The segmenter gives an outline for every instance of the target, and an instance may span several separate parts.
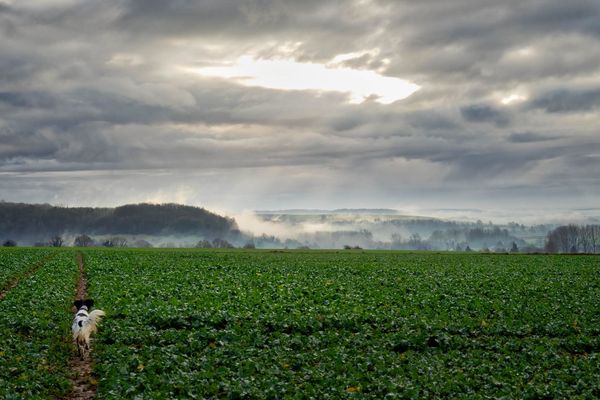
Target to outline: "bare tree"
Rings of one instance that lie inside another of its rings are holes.
[[[93,245],[94,241],[91,237],[85,234],[76,237],[74,241],[74,246],[77,247],[88,247]]]
[[[600,249],[600,225],[591,225],[583,226],[569,225],[567,226],[560,226],[548,233],[546,240],[546,251],[558,253],[597,253]]]
[[[115,236],[107,239],[102,242],[103,247],[127,247],[127,239],[123,237]]]
[[[592,225],[590,228],[590,241],[592,248],[592,252],[595,253],[599,253],[600,251],[600,225]]]
[[[570,253],[578,253],[580,250],[580,228],[577,226],[572,224],[567,226],[567,239]]]
[[[560,226],[548,233],[546,243],[546,251],[553,253],[566,253],[571,252],[573,245],[573,241],[570,237],[572,230],[569,226]]]
[[[582,249],[584,253],[596,253],[600,252],[600,225],[588,225],[582,228]]]
[[[578,243],[578,247],[582,253],[591,253],[591,241],[590,232],[591,225],[586,225],[588,226],[583,226],[579,228]]]
[[[201,240],[194,246],[197,248],[211,248],[213,247],[210,241],[206,240]]]
[[[62,247],[62,246],[64,242],[62,238],[63,237],[56,235],[58,236],[54,236],[50,239],[49,243],[51,247]]]
[[[234,248],[234,246],[226,240],[218,238],[217,238],[213,240],[212,245],[215,248]]]
[[[112,237],[111,240],[113,243],[115,247],[127,247],[128,242],[126,238],[118,236],[114,236],[116,237]]]
[[[422,239],[419,233],[413,233],[409,238],[408,242],[409,246],[413,249],[418,249],[421,247]]]

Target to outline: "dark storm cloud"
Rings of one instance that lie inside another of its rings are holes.
[[[96,123],[114,124],[143,123],[150,124],[162,121],[168,120],[171,112],[168,108],[150,105],[125,97],[99,91],[83,89],[77,89],[71,92],[58,93],[42,92],[0,93],[0,110],[5,111],[4,123],[16,130],[34,132],[47,128],[62,132],[67,135],[81,125]]]
[[[565,60],[579,58],[584,48],[589,51],[583,58],[594,60],[598,58],[597,43],[600,31],[600,5],[594,0],[579,0],[567,2],[557,0],[543,1],[515,1],[460,1],[384,2],[394,11],[389,13],[389,34],[398,40],[387,42],[396,49],[390,54],[394,61],[389,70],[398,74],[409,73],[413,76],[438,76],[442,80],[469,81],[477,80],[487,86],[498,85],[498,78],[506,82],[519,81],[519,59],[508,62],[504,58],[511,52],[533,44],[543,53],[545,47],[552,47],[552,42],[569,37],[573,38],[571,45],[579,49],[575,57],[563,59],[562,50],[572,51],[566,45],[556,52],[552,52],[543,57],[537,55],[528,59],[525,64],[537,72],[535,79],[568,73],[579,74],[581,67],[569,70],[564,67]],[[405,52],[412,54],[409,59],[399,57]],[[595,67],[590,62],[588,70]],[[515,71],[511,76],[505,72]]]
[[[0,105],[6,105],[17,108],[53,108],[55,105],[54,97],[50,93],[38,92],[0,92]]]
[[[547,92],[540,95],[531,101],[530,106],[537,109],[542,109],[550,113],[586,112],[600,108],[600,89],[576,90],[561,89]]]
[[[114,26],[126,33],[135,35],[142,34],[161,39],[165,37],[192,38],[199,36],[219,40],[239,42],[242,46],[247,45],[248,41],[266,40],[283,42],[287,40],[300,41],[320,40],[323,47],[329,49],[335,46],[335,42],[347,38],[358,37],[369,32],[370,26],[359,23],[364,19],[351,1],[344,5],[313,0],[305,1],[255,0],[242,2],[227,0],[189,1],[131,0],[120,2],[122,11]],[[318,56],[325,53],[320,46],[311,48],[304,56]]]
[[[5,54],[0,60],[0,70],[3,72],[0,75],[0,83],[7,84],[17,81],[21,81],[33,75],[40,70],[41,66],[31,59],[24,55],[15,55]]]
[[[222,32],[233,35],[243,32],[253,34],[282,29],[290,20],[291,15],[285,14],[276,8],[272,3],[251,1],[243,5],[238,2],[217,0],[211,0],[199,2],[181,1],[172,1],[168,2],[157,0],[132,0],[122,2],[123,11],[117,22],[118,26],[126,30],[144,31],[154,35],[163,35],[188,36],[198,34],[218,34]]]
[[[511,134],[508,138],[510,142],[517,143],[530,143],[537,142],[550,141],[558,139],[558,136],[550,136],[538,133],[532,132],[525,132],[521,133],[515,133]]]
[[[536,36],[575,32],[595,35],[600,34],[598,20],[600,9],[598,2],[591,0],[578,0],[566,2],[560,0],[538,1],[522,1],[516,0],[500,2],[486,0],[482,1],[450,1],[446,2],[434,1],[410,2],[411,12],[401,15],[401,20],[414,24],[437,21],[413,36],[415,41],[426,39],[425,43],[442,43],[465,42],[471,44],[484,40],[488,43],[508,44],[515,45],[514,38],[519,35]],[[397,9],[404,8],[407,2],[400,2]]]
[[[473,122],[485,122],[492,123],[500,127],[506,126],[510,121],[508,115],[494,108],[487,105],[478,104],[472,105],[460,108],[461,114],[466,121]]]
[[[514,10],[516,16],[515,25],[537,30],[535,32],[555,33],[556,31],[577,32],[599,36],[600,34],[600,25],[597,18],[600,14],[600,4],[594,0],[584,0],[569,2],[556,1],[532,2],[522,2],[520,7]]]
[[[50,140],[39,133],[35,132],[32,133],[23,131],[19,132],[15,132],[9,129],[5,128],[0,130],[0,162],[22,156],[32,158],[46,158],[51,156],[60,150],[60,145],[56,141]]]

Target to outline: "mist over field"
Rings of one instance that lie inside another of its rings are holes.
[[[512,222],[504,224],[494,224],[490,221],[483,222],[479,220],[474,221],[445,219],[425,216],[404,215],[394,210],[384,209],[370,210],[366,209],[358,210],[345,209],[341,210],[297,210],[263,211],[245,215],[239,220],[240,228],[252,232],[259,242],[269,243],[266,236],[272,235],[277,237],[282,244],[298,242],[305,246],[317,248],[331,248],[356,247],[368,249],[407,249],[464,250],[468,245],[472,249],[510,247],[514,240],[522,246],[533,245],[543,247],[545,236],[555,224],[542,224],[527,226]]]
[[[599,217],[590,217],[580,220],[580,228],[570,223],[567,230],[551,241],[551,234],[560,229],[560,222],[527,225],[512,221],[505,223],[478,220],[441,218],[403,214],[393,209],[283,210],[246,212],[234,216],[220,215],[203,208],[174,204],[132,204],[113,208],[67,207],[0,202],[0,241],[5,246],[138,247],[230,248],[234,247],[274,249],[365,249],[524,252],[558,251],[563,252],[594,252],[600,248],[596,234]],[[560,238],[564,234],[574,238],[575,242],[569,245]]]

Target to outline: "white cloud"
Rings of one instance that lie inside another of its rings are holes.
[[[314,63],[303,63],[292,60],[270,60],[258,59],[248,56],[244,56],[229,65],[214,67],[192,68],[186,69],[204,76],[215,77],[229,79],[243,85],[285,90],[313,90],[323,92],[332,91],[350,94],[350,103],[358,104],[370,98],[382,104],[389,104],[408,97],[421,88],[417,85],[402,79],[384,76],[372,71],[338,67],[332,68],[322,64]]]
[[[527,97],[523,95],[519,94],[511,94],[507,96],[506,96],[501,99],[501,103],[505,105],[508,105],[512,103],[517,103],[522,102],[527,100]]]

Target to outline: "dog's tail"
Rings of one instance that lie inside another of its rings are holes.
[[[90,312],[88,317],[89,319],[91,331],[95,333],[97,330],[97,325],[106,314],[103,310],[102,310],[97,309]]]
[[[101,310],[94,310],[89,313],[87,320],[82,326],[74,328],[73,333],[74,339],[77,341],[87,342],[91,334],[97,332],[97,325],[105,315],[105,312]]]
[[[95,324],[101,321],[102,317],[103,317],[106,315],[104,311],[102,310],[97,309],[92,311],[91,311],[88,316],[89,320],[94,324]]]

